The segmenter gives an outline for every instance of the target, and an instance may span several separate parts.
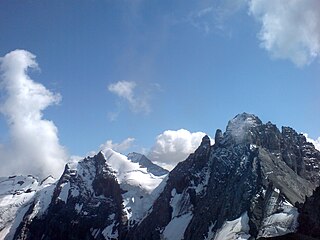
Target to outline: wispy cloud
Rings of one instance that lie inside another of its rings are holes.
[[[132,81],[120,81],[111,84],[108,86],[108,90],[112,93],[116,95],[121,99],[125,101],[129,106],[130,110],[135,113],[148,113],[152,110],[151,109],[149,102],[149,97],[147,93],[142,91],[137,92],[137,90],[138,86],[136,82]],[[108,116],[111,121],[115,121],[119,114],[119,110],[114,112],[109,112]]]
[[[35,60],[35,56],[29,52],[24,50],[16,50],[7,54],[0,59],[1,67],[1,93],[4,97],[0,105],[0,111],[6,119],[8,124],[10,137],[9,143],[5,144],[0,148],[1,162],[0,174],[5,175],[22,173],[23,174],[33,174],[42,177],[52,174],[56,176],[60,175],[63,169],[67,156],[64,148],[60,145],[58,135],[58,130],[52,121],[47,120],[43,118],[43,112],[48,106],[56,104],[61,101],[61,95],[52,93],[41,84],[34,81],[28,76],[27,71],[30,68],[39,68]]]
[[[210,5],[198,7],[196,10],[192,10],[187,16],[186,21],[196,28],[202,31],[206,34],[213,32],[214,33],[229,33],[230,29],[227,26],[227,21],[237,12],[242,9],[246,6],[247,2],[246,0],[218,0],[211,3]]]
[[[156,137],[156,141],[147,155],[151,160],[163,167],[169,170],[173,169],[179,162],[185,160],[189,154],[195,151],[199,146],[203,138],[206,134],[202,132],[190,132],[184,129],[178,130],[167,130],[160,134]]]
[[[261,47],[265,49],[275,58],[292,60],[291,61],[295,64],[300,67],[310,63],[316,58],[318,58],[320,53],[320,0],[292,0],[288,1],[270,0],[249,0],[249,12],[261,25],[261,29],[258,37],[261,42]]]

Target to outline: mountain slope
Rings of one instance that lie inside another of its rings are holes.
[[[55,180],[50,176],[40,183],[37,178],[35,178],[32,176],[13,176],[6,178],[0,178],[0,239],[12,239],[16,233],[17,229],[19,232],[19,227],[24,216],[30,207],[34,205],[34,210],[32,214],[35,216],[40,214],[44,212],[48,207],[50,203],[54,188],[55,184]]]
[[[63,239],[107,239],[156,240],[201,239],[211,240],[246,239],[284,239],[288,237],[308,239],[308,235],[317,237],[320,222],[317,209],[319,202],[319,190],[313,191],[319,184],[320,176],[319,170],[320,154],[306,138],[289,127],[284,127],[280,130],[270,122],[265,124],[257,117],[251,114],[243,113],[230,120],[224,133],[218,129],[215,135],[215,144],[211,145],[209,137],[205,136],[197,150],[184,161],[179,163],[170,173],[153,163],[142,154],[132,153],[126,156],[109,149],[82,160],[68,163],[60,179],[56,181],[50,178],[41,184],[33,176],[26,177],[18,176],[0,179],[0,239],[43,239],[48,240]]]
[[[237,116],[229,122],[225,134],[218,130],[216,134],[215,145],[210,146],[209,137],[204,137],[200,147],[183,162],[179,163],[175,169],[170,173],[164,190],[155,202],[151,211],[130,235],[131,239],[179,239],[212,239],[247,239],[251,236],[255,238],[277,236],[296,231],[298,211],[294,206],[295,202],[303,202],[305,195],[310,195],[319,181],[318,164],[320,160],[319,152],[315,150],[312,144],[307,143],[303,135],[299,135],[292,128],[283,128],[281,133],[272,123],[263,124],[256,116],[244,113]],[[238,229],[233,232],[229,229]]]
[[[109,149],[92,157],[88,157],[78,162],[71,162],[67,164],[63,173],[59,180],[51,186],[51,194],[46,202],[46,206],[39,204],[39,199],[34,196],[38,194],[36,187],[33,194],[28,198],[22,209],[18,207],[16,211],[22,212],[19,214],[11,214],[12,218],[20,216],[20,220],[17,224],[16,228],[12,228],[10,234],[6,236],[6,239],[110,239],[123,238],[126,234],[128,227],[140,220],[151,206],[154,199],[158,196],[153,191],[160,183],[166,175],[159,176],[155,176],[144,167],[131,161],[126,157]],[[3,232],[3,238],[6,234],[7,230]],[[6,222],[13,221],[12,219],[7,219]],[[8,207],[13,211],[15,209]]]

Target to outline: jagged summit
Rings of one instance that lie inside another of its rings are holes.
[[[252,114],[244,113],[236,115],[232,120],[228,122],[224,136],[230,141],[237,143],[240,143],[244,141],[251,141],[252,129],[262,125],[262,121],[256,116]]]

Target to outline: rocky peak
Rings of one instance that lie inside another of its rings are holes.
[[[220,145],[221,141],[222,143],[223,138],[223,134],[221,129],[217,129],[215,135],[215,143],[216,145]]]
[[[233,143],[238,144],[244,142],[250,142],[252,139],[252,129],[262,125],[262,121],[256,116],[252,114],[244,113],[240,114],[239,114],[229,121],[226,130],[225,134],[227,137],[226,139]]]
[[[205,135],[202,139],[200,146],[201,147],[207,148],[211,146],[211,142],[209,137],[207,136],[209,135]]]

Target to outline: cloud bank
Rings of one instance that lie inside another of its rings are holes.
[[[136,90],[137,86],[136,82],[132,81],[120,81],[111,84],[108,86],[108,90],[127,102],[132,112],[137,113],[141,112],[144,113],[149,113],[150,111],[150,106],[147,100],[147,98],[145,94],[136,94]],[[113,116],[109,116],[113,119],[110,120],[115,120],[115,113],[111,114]]]
[[[102,150],[109,149],[109,148],[115,151],[122,153],[132,147],[133,144],[135,140],[135,138],[128,138],[126,139],[120,143],[113,143],[113,141],[112,140],[108,140],[104,143],[100,145],[100,149]]]
[[[43,111],[49,106],[59,103],[61,99],[61,95],[52,93],[41,84],[37,83],[30,78],[27,73],[27,69],[37,69],[38,66],[34,55],[27,51],[23,50],[15,50],[0,58],[0,68],[1,72],[0,87],[2,96],[0,106],[0,111],[6,119],[9,129],[9,141],[1,145],[0,151],[1,161],[0,175],[21,174],[33,174],[43,178],[52,173],[57,178],[62,172],[67,156],[65,150],[59,143],[57,128],[52,121],[47,120],[43,118]]]
[[[313,144],[318,151],[320,151],[320,137],[319,137],[315,140],[311,138],[308,137],[308,134],[305,133],[303,134],[306,138],[307,142],[309,142]]]
[[[320,0],[292,0],[288,1],[270,0],[249,0],[249,14],[253,16],[261,25],[261,29],[258,36],[261,42],[261,47],[265,49],[275,58],[292,60],[291,61],[295,64],[300,67],[310,63],[316,58],[318,58],[320,53]]]
[[[202,139],[206,134],[202,132],[190,132],[184,129],[181,129],[176,131],[171,130],[167,130],[157,136],[155,144],[152,147],[150,151],[147,155],[148,158],[157,164],[169,170],[171,170],[175,167],[177,163],[186,159],[190,153],[194,152],[199,146]]]

